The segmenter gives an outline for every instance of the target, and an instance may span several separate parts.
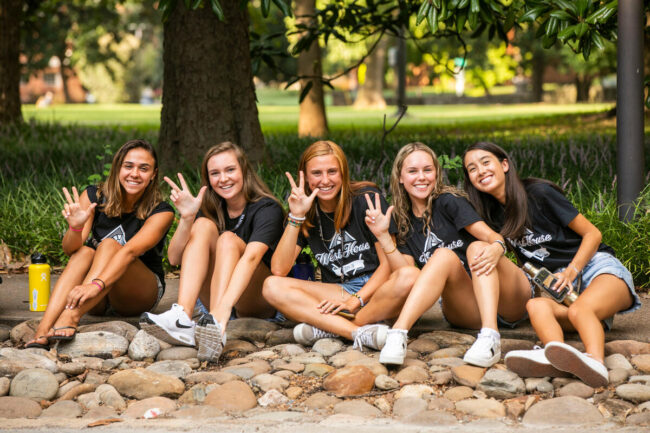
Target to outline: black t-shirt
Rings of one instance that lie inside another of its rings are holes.
[[[374,204],[374,194],[379,192],[376,188],[365,188],[353,197],[352,206],[349,220],[339,233],[335,233],[334,226],[334,213],[326,213],[319,209],[314,222],[315,226],[310,229],[308,239],[299,234],[298,245],[302,247],[309,245],[321,269],[323,282],[330,283],[340,283],[342,279],[346,281],[374,272],[379,265],[379,261],[374,244],[378,241],[365,223],[367,204],[364,194],[368,192]],[[381,208],[383,212],[386,212],[388,206],[386,201],[380,192]],[[393,221],[388,231],[393,235],[397,230]],[[315,206],[319,206],[317,200]]]
[[[404,244],[398,243],[399,252],[410,255],[414,258],[416,264],[419,268],[423,267],[437,248],[447,248],[455,252],[467,270],[468,268],[466,254],[467,247],[476,239],[463,228],[467,226],[482,220],[467,199],[448,193],[443,193],[432,204],[430,226],[423,231],[424,220],[411,214],[411,222],[412,226],[406,236]]]
[[[148,218],[155,214],[163,212],[169,212],[174,213],[173,207],[168,203],[162,200],[144,220],[137,218],[135,212],[128,213],[118,217],[109,217],[101,210],[99,205],[96,207],[91,231],[91,237],[85,245],[96,248],[102,240],[109,238],[113,239],[123,246],[138,232]],[[167,234],[167,231],[155,246],[143,254],[139,258],[149,269],[157,275],[164,287],[165,282],[162,264],[162,256]],[[98,203],[97,190],[97,186],[91,185],[86,188],[87,195],[91,203]],[[104,197],[101,203],[98,204],[104,203]]]
[[[538,267],[543,266],[553,272],[568,265],[575,255],[582,241],[582,237],[567,226],[579,213],[569,200],[561,193],[550,185],[543,183],[534,183],[526,186],[526,190],[528,197],[529,216],[532,227],[525,230],[525,234],[517,239],[507,239],[513,246],[518,259],[523,263],[527,261]],[[601,243],[597,250],[614,254],[613,248]]]
[[[270,269],[271,258],[283,231],[284,212],[279,203],[269,197],[264,197],[255,202],[249,202],[241,215],[234,218],[229,217],[224,202],[224,214],[226,217],[226,230],[233,232],[246,243],[255,242],[260,242],[268,246],[268,249],[264,255],[262,260]]]

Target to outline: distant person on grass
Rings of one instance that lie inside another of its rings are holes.
[[[407,333],[419,318],[440,299],[444,316],[454,326],[481,330],[476,341],[466,353],[464,359],[468,363],[488,368],[499,361],[501,354],[498,324],[513,327],[526,316],[525,305],[532,293],[524,272],[504,256],[505,246],[503,237],[489,228],[460,191],[443,183],[440,164],[434,152],[423,143],[415,142],[402,147],[395,158],[391,174],[391,189],[393,196],[393,204],[384,215],[378,207],[368,204],[375,223],[369,225],[384,250],[391,251],[387,255],[392,269],[403,269],[416,266],[421,270],[387,338],[379,358],[381,363],[403,365],[407,350]],[[398,227],[397,244],[392,239],[388,232],[391,213]]]
[[[170,264],[181,265],[178,301],[169,311],[159,314],[144,313],[139,324],[147,332],[171,344],[193,346],[198,344],[198,358],[202,361],[217,362],[226,342],[226,328],[231,315],[273,318],[276,311],[261,295],[263,280],[270,275],[271,256],[281,235],[284,212],[280,204],[253,169],[241,148],[229,141],[210,148],[204,157],[201,169],[202,186],[196,197],[192,196],[182,175],[178,174],[180,187],[169,178],[164,179],[172,188],[171,199],[182,217],[167,250]],[[196,325],[190,318],[198,299],[203,314]]]
[[[164,293],[164,275],[162,265],[162,255],[166,235],[173,221],[174,209],[163,200],[158,183],[158,161],[154,148],[145,140],[131,140],[124,144],[114,156],[108,179],[99,186],[90,186],[79,195],[76,188],[72,187],[72,197],[65,187],[63,191],[66,201],[62,214],[69,226],[63,238],[62,245],[65,253],[71,257],[54,288],[48,306],[32,340],[25,347],[48,348],[49,342],[57,340],[69,341],[75,337],[78,323],[85,313],[102,315],[114,313],[127,316],[138,314],[154,308]]]
[[[603,364],[604,354],[604,326],[609,329],[612,316],[618,312],[629,312],[640,308],[640,301],[635,292],[631,274],[614,255],[614,250],[602,243],[600,231],[571,204],[556,185],[541,179],[519,179],[512,160],[502,148],[490,142],[480,142],[468,147],[463,157],[466,187],[471,201],[488,224],[508,239],[517,257],[522,263],[528,261],[537,267],[545,267],[556,274],[557,282],[554,290],[560,291],[566,286],[574,288],[579,294],[577,300],[568,307],[544,296],[528,300],[527,307],[532,325],[545,347],[541,349],[509,352],[505,358],[506,366],[520,375],[526,377],[560,376],[567,372],[573,374],[592,387],[606,386],[608,382],[608,370]],[[563,342],[563,330],[578,332],[585,347],[586,354]]]
[[[374,322],[398,315],[403,299],[393,302],[393,296],[380,296],[381,292],[407,293],[415,278],[405,274],[398,280],[398,273],[389,280],[390,268],[386,255],[389,251],[384,251],[368,227],[373,222],[369,216],[368,193],[373,195],[377,207],[385,211],[387,204],[373,183],[351,181],[346,158],[341,147],[330,141],[318,141],[309,146],[300,157],[298,183],[286,172],[292,189],[288,201],[290,211],[284,232],[272,259],[271,268],[274,275],[265,281],[263,292],[265,298],[288,318],[300,322],[293,330],[294,339],[302,345],[311,345],[321,338],[341,336],[354,341],[354,347],[367,346],[378,351],[384,344],[388,327]],[[322,282],[286,277],[299,254],[306,245],[310,247],[322,271]],[[392,224],[388,232],[394,233],[396,228]],[[337,313],[347,314],[346,319]]]

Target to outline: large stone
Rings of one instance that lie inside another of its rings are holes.
[[[525,393],[526,388],[524,382],[516,373],[506,370],[492,368],[487,371],[479,383],[477,389],[486,393],[487,396],[502,399],[511,398]]]
[[[419,339],[420,338],[426,338],[431,340],[435,342],[440,348],[444,348],[457,345],[465,345],[469,346],[473,344],[476,338],[470,335],[451,331],[438,330],[420,335]]]
[[[627,384],[619,385],[616,389],[616,393],[620,398],[637,403],[642,403],[650,400],[650,386],[637,383],[631,383]]]
[[[200,420],[203,419],[219,418],[224,416],[224,412],[216,407],[210,406],[186,406],[168,414],[169,417],[180,419]]]
[[[446,410],[451,411],[455,409],[455,404],[449,400],[445,398],[441,397],[433,397],[428,400],[428,410]]]
[[[334,413],[341,414],[353,415],[355,416],[373,418],[381,416],[381,411],[375,407],[366,402],[362,400],[351,400],[338,403],[334,405]]]
[[[474,388],[476,388],[479,383],[483,377],[485,373],[486,369],[484,368],[467,365],[462,365],[451,368],[453,378],[456,383]]]
[[[410,424],[413,424],[427,426],[456,425],[458,422],[456,418],[451,414],[442,410],[424,410],[426,411],[419,412],[402,420]]]
[[[378,389],[383,390],[390,390],[394,389],[399,388],[399,383],[394,379],[384,374],[376,376],[375,381],[375,385]]]
[[[630,370],[620,368],[616,368],[609,371],[609,383],[615,386],[624,383],[628,380]]]
[[[269,346],[273,346],[281,344],[288,344],[295,343],[295,340],[293,336],[293,329],[289,328],[282,328],[277,330],[269,332],[266,337],[266,342]]]
[[[637,425],[650,426],[650,412],[645,412],[641,413],[630,414],[625,420],[626,425]]]
[[[396,400],[393,406],[393,415],[400,418],[404,418],[412,416],[427,409],[427,402],[422,399],[411,397],[407,397],[400,399]]]
[[[18,344],[25,343],[29,341],[35,337],[35,333],[40,321],[39,319],[32,319],[21,323],[13,327],[10,332],[10,338],[13,344]]]
[[[97,386],[98,385],[92,384],[85,384],[87,383],[82,384],[77,382],[77,384],[69,389],[64,393],[59,396],[59,400],[72,400],[84,394],[94,392]],[[59,395],[59,393],[56,394]]]
[[[8,394],[9,392],[11,380],[7,377],[0,377],[0,396],[4,396]]]
[[[605,354],[610,355],[615,353],[619,353],[628,358],[633,355],[644,354],[650,354],[650,343],[646,343],[633,340],[616,340],[609,342],[605,343]]]
[[[304,347],[298,344],[286,344],[278,346],[281,356],[286,357],[291,357],[302,354],[307,353]]]
[[[296,363],[301,363],[306,365],[309,364],[325,364],[326,362],[324,358],[321,354],[313,352],[309,352],[303,354],[297,355],[291,358],[291,362]]]
[[[616,353],[608,356],[604,359],[604,363],[606,367],[610,370],[616,369],[617,368],[629,370],[633,368],[632,364],[628,361],[624,355]]]
[[[102,406],[98,406],[100,407],[96,407],[89,409],[87,413],[81,419],[88,420],[101,420],[118,418],[118,415],[113,408]]]
[[[329,375],[323,382],[323,389],[334,393],[338,396],[346,396],[359,395],[367,393],[372,389],[374,385],[375,377],[371,370],[363,366],[351,366],[337,370]]]
[[[359,351],[355,350],[347,350],[349,351],[340,352],[333,356],[329,360],[329,364],[336,368],[344,367],[349,363],[353,361],[357,361],[363,359],[367,359],[367,356]]]
[[[233,340],[240,339],[255,342],[265,342],[268,333],[279,329],[279,325],[262,319],[252,318],[239,318],[229,322],[227,330],[227,340]]]
[[[179,360],[168,360],[164,361],[159,361],[154,363],[145,369],[162,374],[172,376],[181,379],[183,379],[191,373],[192,371],[191,367],[185,361]]]
[[[86,369],[85,365],[79,362],[69,362],[67,363],[59,363],[58,367],[60,372],[64,373],[69,376],[74,376],[82,374]]]
[[[408,349],[422,354],[426,353],[430,353],[435,351],[439,349],[439,345],[431,339],[427,338],[419,338],[408,344]]]
[[[59,388],[59,384],[56,378],[50,371],[39,368],[34,369],[27,369],[23,370],[16,375],[11,382],[10,389],[10,396],[19,397],[29,398],[37,400],[50,400],[55,397]]]
[[[0,342],[3,342],[10,338],[11,327],[8,326],[3,324],[0,324]]]
[[[595,390],[587,385],[581,382],[572,382],[559,389],[557,393],[558,396],[574,396],[586,399],[592,397],[594,394]]]
[[[109,332],[124,337],[129,343],[140,330],[132,324],[122,321],[116,321],[102,322],[79,326],[78,331],[79,333],[100,332]]]
[[[109,377],[108,383],[114,387],[121,394],[128,397],[132,397],[140,400],[151,397],[158,396],[178,397],[184,392],[185,388],[182,381],[174,377],[158,373],[144,369],[140,368],[137,369],[121,371]]]
[[[155,409],[159,416],[175,411],[177,407],[176,402],[166,397],[153,397],[132,403],[122,414],[122,417],[126,419],[131,419],[142,418],[145,414],[145,413],[151,409]]]
[[[172,360],[186,360],[190,359],[197,358],[198,350],[192,347],[177,346],[173,346],[162,350],[157,354],[156,359],[157,361]]]
[[[455,367],[466,365],[466,364],[461,358],[453,357],[451,358],[436,358],[428,360],[428,365],[433,366],[440,366],[452,368]]]
[[[257,346],[248,341],[240,340],[228,340],[223,350],[223,354],[230,354],[230,356],[240,356],[249,354],[254,352],[258,350]],[[230,353],[235,352],[237,353]]]
[[[302,372],[303,375],[310,377],[321,377],[326,375],[335,370],[335,368],[327,364],[321,363],[316,363],[314,364],[307,364]],[[303,363],[298,365],[304,365]]]
[[[275,351],[271,350],[262,350],[260,351],[254,352],[247,355],[246,358],[250,360],[260,360],[271,361],[279,358],[279,356]]]
[[[58,372],[58,367],[55,361],[52,360],[45,356],[32,352],[29,350],[21,350],[10,348],[0,348],[0,376],[7,376],[12,377],[14,376],[24,369],[42,368],[54,373]]]
[[[508,352],[515,350],[532,350],[535,344],[533,341],[527,340],[517,339],[501,338],[501,352],[504,357]]]
[[[448,370],[444,370],[440,371],[431,372],[431,383],[435,385],[445,385],[451,382],[453,378],[452,372]]]
[[[650,354],[642,354],[640,355],[636,355],[631,358],[631,362],[634,366],[637,371],[644,374],[650,374]]]
[[[348,367],[355,366],[364,366],[371,370],[374,375],[377,376],[384,374],[388,374],[387,368],[376,359],[368,357],[368,358],[349,362],[346,366]]]
[[[41,415],[42,410],[40,405],[34,401],[30,399],[22,397],[4,396],[0,398],[0,418],[35,418]]]
[[[453,346],[451,347],[444,348],[437,350],[429,355],[429,359],[449,358],[454,357],[462,357],[468,348],[464,346]]]
[[[265,392],[272,390],[282,391],[289,386],[289,382],[282,378],[271,374],[266,373],[259,375],[255,376],[252,380],[252,384],[260,389]]]
[[[426,398],[427,396],[435,394],[433,388],[427,385],[421,384],[414,384],[410,385],[403,386],[395,395],[396,400],[397,399],[409,397],[422,398]]]
[[[136,360],[151,359],[155,358],[161,349],[160,344],[156,338],[143,330],[140,330],[133,338],[128,348],[128,354],[131,359]]]
[[[195,372],[188,375],[183,379],[187,384],[210,383],[223,384],[238,379],[237,375],[231,373],[220,371],[201,371],[199,372]]]
[[[254,360],[256,361],[247,362],[242,364],[230,366],[223,368],[222,371],[236,375],[245,380],[249,379],[260,374],[266,373],[272,371],[269,363],[263,360]]]
[[[77,397],[77,402],[82,405],[82,407],[89,410],[96,408],[101,407],[101,400],[96,392],[89,392],[91,393],[86,393]]]
[[[49,417],[60,418],[76,418],[81,416],[83,411],[81,406],[79,403],[69,400],[64,400],[62,401],[58,401],[43,411],[40,417],[43,418]]]
[[[77,333],[75,339],[69,342],[60,342],[58,349],[59,354],[67,355],[72,357],[89,356],[103,358],[116,358],[126,353],[130,344],[127,339],[111,332],[97,331],[95,332]]]
[[[287,362],[283,360],[275,360],[271,365],[274,370],[285,370],[289,371],[293,373],[298,373],[302,372],[307,368],[304,364],[292,362]],[[321,365],[327,365],[326,363]]]
[[[125,401],[116,389],[112,385],[106,384],[102,384],[97,387],[95,391],[102,405],[110,407],[118,411],[124,410],[127,406]]]
[[[289,402],[289,398],[285,396],[276,389],[271,389],[266,392],[263,396],[258,399],[258,404],[262,407],[275,407],[283,404],[287,404]]]
[[[324,356],[328,357],[333,355],[341,351],[345,346],[340,340],[331,338],[324,338],[317,341],[312,347],[312,351],[319,353]]]
[[[178,400],[178,404],[182,405],[193,404],[203,404],[208,394],[220,386],[217,384],[210,384],[200,383],[193,386],[182,395]]]
[[[485,418],[499,418],[504,417],[506,413],[504,405],[498,401],[490,399],[467,399],[456,402],[455,407],[457,411],[470,415]]]
[[[599,410],[587,401],[578,397],[572,396],[566,396],[540,401],[528,409],[523,418],[522,423],[530,425],[561,425],[565,424],[584,425],[603,422],[603,418]]]
[[[323,392],[319,392],[312,395],[306,399],[303,403],[307,408],[312,409],[325,409],[333,406],[342,400]]]
[[[233,381],[224,384],[209,393],[206,398],[204,403],[224,411],[243,411],[257,407],[257,400],[254,393],[246,383],[239,381]]]
[[[416,366],[411,366],[401,370],[395,375],[395,379],[402,385],[421,382],[425,382],[428,378],[428,372],[424,368]]]
[[[448,400],[454,402],[464,400],[472,397],[474,390],[467,386],[458,386],[450,388],[444,392],[443,397]]]

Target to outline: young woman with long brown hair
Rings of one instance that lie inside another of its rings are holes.
[[[167,312],[157,315],[144,313],[139,324],[149,333],[172,344],[198,346],[198,359],[214,362],[218,360],[226,341],[226,328],[234,308],[236,316],[273,317],[276,310],[261,297],[262,283],[270,274],[271,256],[282,232],[284,213],[280,204],[254,170],[240,147],[230,142],[225,142],[210,148],[203,159],[201,171],[202,186],[196,197],[192,196],[182,175],[178,174],[181,187],[168,178],[164,178],[172,189],[171,198],[181,217],[178,227],[169,245],[168,255],[171,265],[181,264],[178,302]],[[190,318],[198,299],[208,308],[196,325]]]

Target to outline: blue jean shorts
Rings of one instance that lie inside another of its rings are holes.
[[[369,273],[364,275],[354,278],[343,283],[339,285],[347,292],[352,295],[359,292],[362,288],[367,282],[373,274]]]

